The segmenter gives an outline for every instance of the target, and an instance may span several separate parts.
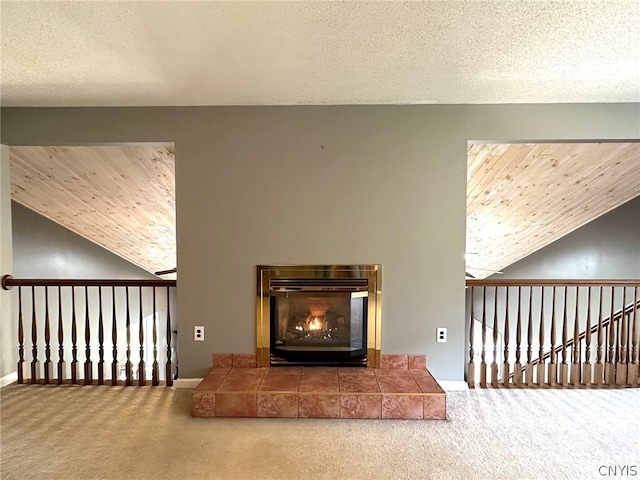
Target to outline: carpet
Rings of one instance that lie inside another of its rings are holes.
[[[610,476],[640,476],[640,389],[590,389],[560,390],[492,389],[448,392],[447,421],[193,418],[191,414],[191,390],[159,387],[57,386],[10,385],[0,390],[0,479],[232,479],[372,479],[595,479]]]

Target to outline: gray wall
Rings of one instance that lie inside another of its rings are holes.
[[[53,222],[16,202],[12,202],[14,274],[15,278],[71,278],[136,279],[157,279],[157,277],[67,229]]]
[[[492,278],[503,279],[543,278],[548,279],[640,279],[640,196],[585,225],[555,242],[515,263],[503,270],[504,275],[493,275]]]
[[[639,139],[640,111],[637,104],[563,105],[430,106],[223,107],[42,109],[12,108],[3,110],[2,142],[11,145],[35,145],[128,142],[175,142],[176,154],[177,233],[179,281],[178,304],[180,330],[190,332],[194,325],[205,325],[207,342],[193,343],[187,334],[179,339],[181,377],[201,376],[210,368],[212,352],[255,352],[255,265],[275,263],[337,264],[379,263],[383,265],[382,353],[427,353],[432,372],[441,380],[462,380],[465,357],[464,334],[464,256],[466,185],[466,148],[468,140]],[[449,328],[449,343],[436,345],[434,332],[439,325]]]

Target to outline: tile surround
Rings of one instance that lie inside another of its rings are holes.
[[[338,393],[339,391],[338,377],[337,373],[333,375],[322,374],[317,376],[312,374],[302,374],[300,378],[299,392],[331,393]]]
[[[383,369],[408,369],[408,355],[393,355],[381,355],[381,359],[380,366]]]
[[[257,416],[261,418],[298,418],[299,414],[299,397],[297,393],[263,393],[259,392],[257,395]]]
[[[257,375],[233,375],[230,373],[219,386],[216,391],[221,392],[228,392],[232,391],[239,392],[256,391],[261,382],[262,378]]]
[[[339,406],[340,396],[337,394],[326,394],[308,393],[308,394],[299,394],[299,418],[340,418],[340,411]]]
[[[340,367],[338,370],[338,377],[347,376],[375,376],[375,371],[371,368],[361,368]]]
[[[242,393],[216,392],[215,397],[215,417],[242,417],[257,418],[257,393]]]
[[[380,376],[376,378],[381,392],[386,393],[423,393],[422,391],[412,376],[398,376],[386,375],[384,376]]]
[[[240,354],[232,353],[232,359],[233,367],[248,368],[253,368],[257,367],[256,354]]]
[[[300,380],[299,376],[274,373],[266,373],[258,389],[259,391],[282,392],[298,392]]]
[[[381,407],[382,411],[382,418],[395,419],[424,419],[424,397],[417,395],[395,395],[383,395]]]
[[[381,395],[371,394],[373,395],[340,395],[340,418],[363,419],[381,419]]]
[[[215,393],[207,391],[198,392],[197,395],[194,390],[192,409],[192,415],[198,417],[215,417]]]
[[[408,355],[408,369],[414,369],[419,370],[427,368],[426,355]]]
[[[423,397],[424,401],[423,416],[424,419],[437,419],[446,418],[446,397],[439,395],[428,395]]]
[[[339,389],[340,393],[374,393],[381,392],[375,376],[344,375],[344,376],[339,377]]]
[[[426,368],[426,357],[422,355],[381,355],[381,369],[348,367],[256,367],[256,356],[251,354],[214,354],[214,366],[210,372],[194,390],[192,412],[194,417],[307,418],[383,419],[446,419],[446,394]]]
[[[200,391],[213,391],[215,392],[225,379],[227,374],[221,375],[211,373],[206,377],[205,377],[201,383],[197,386],[196,390]]]
[[[233,354],[213,354],[213,358],[212,361],[213,367],[231,368],[233,365]]]

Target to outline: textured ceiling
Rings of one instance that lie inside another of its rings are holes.
[[[2,71],[1,101],[3,106],[216,105],[585,102],[640,102],[640,1],[550,1],[306,2],[132,2],[78,2],[1,1]]]

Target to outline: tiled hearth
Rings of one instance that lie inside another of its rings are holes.
[[[255,367],[255,356],[249,355],[224,354],[214,356],[214,366],[208,375],[193,391],[193,415],[197,417],[261,417],[373,419],[446,419],[446,394],[426,368],[426,359],[424,355],[381,355],[381,369],[349,367],[293,367],[289,366],[260,368]]]

